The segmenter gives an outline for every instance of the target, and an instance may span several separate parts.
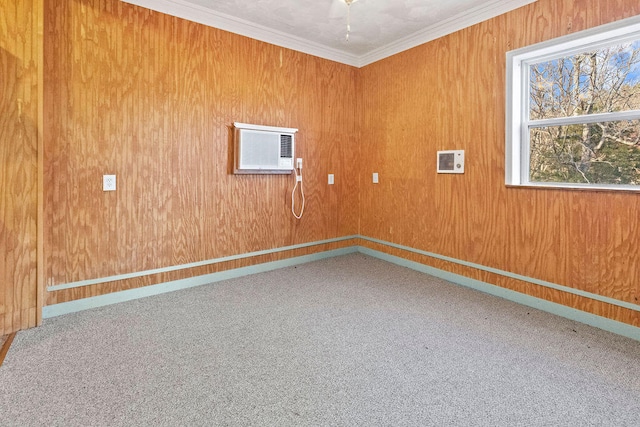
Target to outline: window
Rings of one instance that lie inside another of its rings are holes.
[[[638,16],[507,53],[506,185],[512,185],[604,189],[627,189],[640,190],[640,16]]]

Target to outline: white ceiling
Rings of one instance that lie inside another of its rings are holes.
[[[437,38],[483,21],[530,3],[537,0],[357,0],[351,7],[351,32],[349,42],[345,41],[347,21],[347,6],[343,0],[121,0],[123,1],[270,43],[350,65],[360,67]]]

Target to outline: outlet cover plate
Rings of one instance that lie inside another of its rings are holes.
[[[103,175],[103,191],[115,191],[116,189],[116,175]]]

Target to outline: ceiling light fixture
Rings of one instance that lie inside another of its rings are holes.
[[[349,42],[350,34],[351,30],[350,25],[350,9],[351,5],[357,1],[359,0],[343,0],[344,2],[347,6],[347,29],[345,39],[346,42]]]

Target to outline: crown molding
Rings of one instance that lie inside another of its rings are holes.
[[[536,2],[538,0],[494,0],[494,1],[468,10],[408,36],[397,41],[381,47],[359,57],[357,67],[362,67],[404,51],[431,41],[506,13],[529,4]]]
[[[325,46],[315,42],[298,37],[235,17],[210,10],[210,9],[181,0],[120,0],[120,1],[143,7],[152,10],[230,32],[282,47],[353,66],[358,66],[358,56]]]
[[[217,12],[184,0],[121,0],[121,1],[223,30],[282,47],[352,66],[357,67],[362,67],[401,52],[436,39],[534,2],[538,0],[495,0],[481,6],[469,10],[431,26],[411,35],[360,56],[354,55],[344,51],[331,48],[309,40],[294,36],[235,17]]]

